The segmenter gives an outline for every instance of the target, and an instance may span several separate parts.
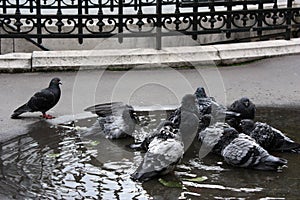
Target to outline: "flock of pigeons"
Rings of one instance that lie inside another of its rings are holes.
[[[255,117],[256,107],[248,98],[244,97],[234,102],[227,108],[217,103],[214,98],[207,96],[203,87],[198,87],[194,94],[185,95],[182,99],[180,107],[173,111],[167,119],[162,121],[156,128],[156,129],[140,142],[130,145],[131,149],[142,150],[146,152],[142,161],[137,169],[132,175],[132,179],[143,182],[164,174],[171,172],[180,161],[186,151],[196,139],[199,143],[200,151],[207,152],[212,152],[222,157],[226,163],[233,166],[263,170],[277,170],[288,164],[287,160],[271,155],[270,152],[276,151],[285,152],[300,153],[300,144],[292,140],[280,131],[265,123],[253,121]],[[95,105],[84,110],[97,114],[99,123],[103,134],[110,139],[117,139],[127,137],[133,137],[133,133],[136,125],[144,123],[138,117],[132,106],[119,102],[114,102]],[[48,88],[34,94],[27,103],[15,110],[11,117],[18,118],[23,112],[33,112],[38,111],[42,112],[44,118],[53,118],[45,113],[58,102],[60,95],[60,91],[59,84],[61,84],[59,77],[52,79]]]

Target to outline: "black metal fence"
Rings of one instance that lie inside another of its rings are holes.
[[[35,38],[40,45],[44,38],[78,38],[79,43],[83,43],[83,38],[98,38],[117,37],[120,43],[127,37],[156,37],[156,48],[161,49],[162,38],[168,36],[176,36],[181,34],[188,35],[195,39],[202,34],[225,34],[227,38],[231,37],[232,33],[241,32],[254,32],[258,38],[263,38],[265,32],[272,30],[278,30],[277,33],[286,39],[290,39],[292,30],[299,30],[300,26],[300,8],[293,5],[293,0],[286,0],[284,4],[279,6],[278,0],[0,0],[0,38]]]

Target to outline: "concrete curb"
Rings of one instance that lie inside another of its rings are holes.
[[[219,52],[219,56],[221,60],[222,65],[236,64],[239,63],[256,60],[258,59],[272,57],[276,56],[280,56],[296,54],[300,53],[300,38],[289,40],[283,40],[263,41],[259,42],[239,43],[227,45],[216,45],[214,46],[217,50]]]
[[[27,72],[31,71],[31,64],[32,54],[30,53],[8,53],[10,54],[0,55],[0,72]]]
[[[131,49],[101,50],[79,51],[60,51],[40,52],[42,51],[33,52],[32,69],[34,71],[39,71],[75,69],[86,69],[121,68],[130,68],[132,67],[147,68],[169,66],[176,67],[190,65],[189,63],[195,63],[208,64],[219,60],[216,49],[209,46],[197,46],[194,47],[166,48],[162,50],[148,49]]]
[[[105,50],[60,51],[35,51],[32,53],[13,53],[4,55],[0,55],[0,72],[13,72],[46,71],[60,71],[69,70],[88,69],[119,68],[123,69],[135,67],[143,68],[162,67],[172,67],[214,65],[230,65],[270,57],[296,54],[300,53],[300,38],[289,40],[278,40],[242,43],[202,46],[180,47],[169,47],[162,50],[148,49],[127,49]]]

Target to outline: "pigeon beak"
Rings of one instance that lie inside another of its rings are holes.
[[[62,82],[60,81],[57,83],[60,85],[62,85]]]
[[[245,106],[248,107],[249,106],[249,102],[247,102],[249,101],[245,102]]]

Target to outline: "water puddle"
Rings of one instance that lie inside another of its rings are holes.
[[[129,176],[136,168],[143,157],[142,153],[132,151],[126,147],[134,139],[125,139],[113,141],[107,139],[99,134],[99,129],[95,117],[77,120],[75,129],[68,126],[55,126],[43,121],[34,124],[29,128],[29,132],[25,134],[4,142],[0,143],[0,194],[9,198],[24,199],[135,199],[200,199],[295,199],[299,198],[300,176],[299,170],[300,162],[300,155],[283,153],[274,154],[289,160],[288,167],[281,172],[270,172],[233,168],[225,164],[222,159],[211,154],[201,160],[197,157],[198,151],[196,142],[186,153],[182,164],[178,166],[174,174],[163,177],[163,179],[180,183],[183,187],[165,187],[156,179],[150,181],[143,184],[132,181]],[[300,109],[290,108],[258,108],[257,120],[262,120],[285,132],[292,138],[300,142]],[[151,131],[165,114],[160,112],[149,114],[147,126],[141,126],[136,133],[137,137],[143,138],[145,134]],[[198,177],[206,177],[200,182],[188,181]]]

